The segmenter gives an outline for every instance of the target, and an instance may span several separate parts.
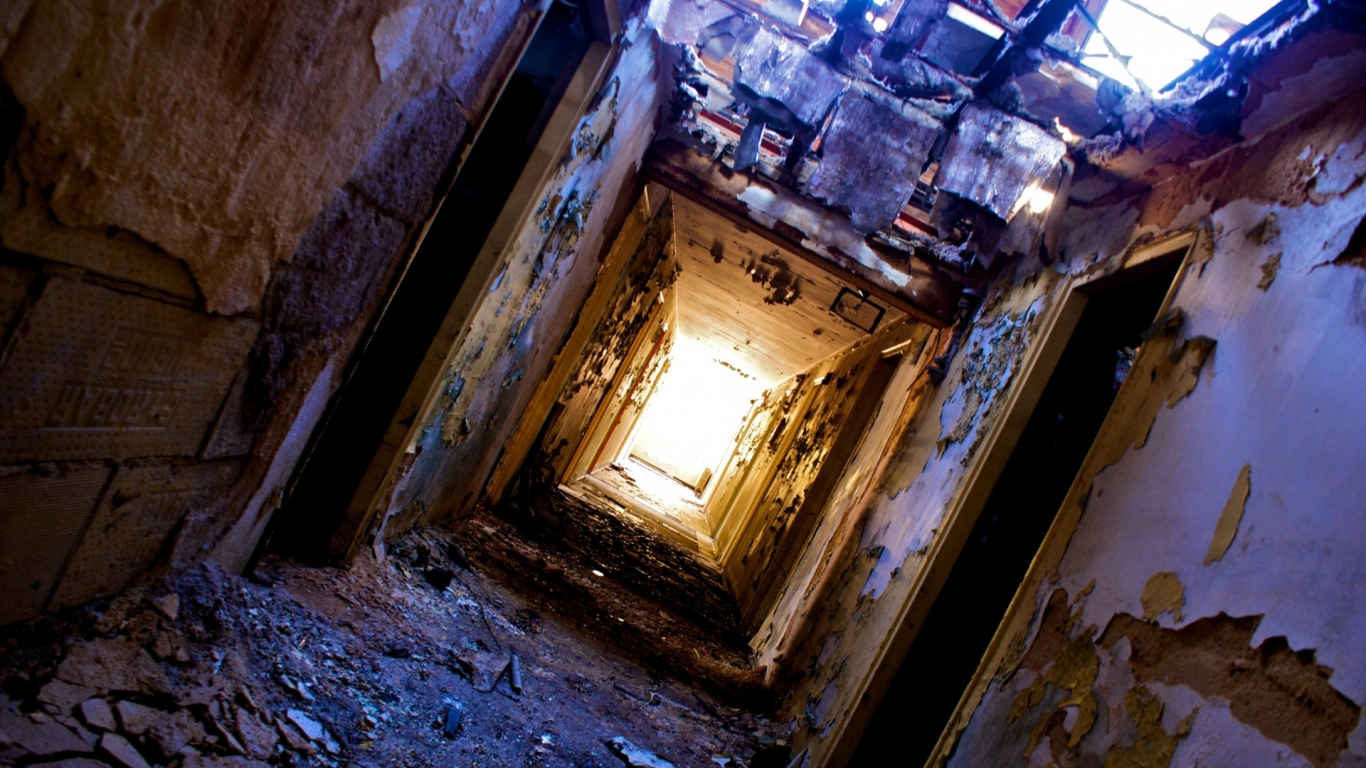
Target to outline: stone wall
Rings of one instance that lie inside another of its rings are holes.
[[[9,5],[0,20],[0,75],[5,83],[4,179],[0,200],[0,527],[0,624],[116,591],[150,568],[191,564],[210,555],[237,569],[245,564],[319,416],[417,234],[469,126],[478,122],[529,29],[534,11],[516,2],[288,4],[244,0],[219,5],[40,1]]]

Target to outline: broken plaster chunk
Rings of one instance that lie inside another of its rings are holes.
[[[118,701],[115,706],[123,732],[130,735],[141,735],[145,733],[159,720],[163,717],[163,713],[153,708],[130,701]]]
[[[145,650],[126,636],[112,639],[96,639],[73,647],[58,668],[57,678],[66,682],[105,692],[118,690],[145,693],[169,693],[169,684],[162,669]]]
[[[316,752],[316,748],[312,742],[284,719],[278,719],[277,724],[277,729],[286,745],[291,750],[306,754],[312,754]]]
[[[166,762],[179,755],[192,753],[191,745],[203,743],[208,736],[202,724],[185,709],[181,709],[152,723],[146,736]]]
[[[1217,522],[1215,532],[1204,562],[1207,566],[1221,559],[1227,552],[1236,536],[1250,492],[1250,464],[1244,464],[1240,470],[1229,496]]]
[[[115,764],[128,768],[150,768],[148,763],[132,744],[120,735],[112,733],[106,733],[100,739],[99,746],[100,750],[113,760]]]
[[[157,633],[151,649],[152,655],[160,661],[173,663],[182,666],[190,664],[193,660],[186,646],[183,636],[172,630],[165,630]]]
[[[238,734],[248,756],[259,759],[266,759],[274,752],[276,745],[280,742],[280,737],[274,728],[262,723],[257,716],[239,707],[235,713],[235,721]]]
[[[64,715],[71,713],[74,707],[95,695],[96,691],[81,685],[76,685],[59,679],[55,679],[43,686],[37,698],[42,703]]]
[[[486,693],[491,692],[496,686],[504,671],[509,665],[510,661],[508,657],[500,653],[463,650],[455,654],[457,660],[475,688],[481,692]]]
[[[164,616],[169,620],[173,621],[177,620],[180,604],[179,594],[171,593],[151,601],[152,605]]]
[[[297,709],[288,709],[286,718],[313,742],[322,742],[326,736],[325,730],[321,723],[307,714]]]
[[[91,751],[89,746],[69,729],[50,718],[44,717],[39,722],[5,708],[0,710],[0,729],[13,744],[35,755],[43,756],[64,753],[72,753],[83,754]]]
[[[1165,613],[1172,613],[1173,621],[1179,623],[1182,619],[1182,610],[1184,606],[1184,588],[1175,573],[1165,571],[1154,574],[1144,586],[1140,599],[1144,612],[1144,619],[1150,621]]]
[[[240,755],[246,755],[248,752],[246,747],[228,726],[210,712],[207,718],[209,724],[221,739],[224,746],[225,746],[233,752]]]
[[[674,764],[657,756],[653,753],[638,747],[622,736],[617,736],[605,741],[606,745],[612,753],[628,766],[632,768],[674,768]]]
[[[79,708],[82,720],[91,727],[104,731],[112,731],[117,730],[117,725],[113,711],[105,700],[98,698],[91,698],[80,704]]]

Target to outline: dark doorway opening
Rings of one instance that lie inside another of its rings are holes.
[[[902,665],[867,728],[851,765],[878,765],[886,755],[897,755],[897,762],[913,767],[925,764],[990,643],[1104,421],[1144,331],[1151,326],[1177,273],[1180,252],[1111,278],[1115,281],[1091,294],[1082,315],[972,531]]]
[[[594,39],[580,7],[555,1],[547,11],[468,154],[394,294],[321,427],[284,505],[272,523],[277,528],[266,537],[272,550],[311,561],[325,560],[328,546],[428,350],[569,83]]]

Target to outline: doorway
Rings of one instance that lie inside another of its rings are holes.
[[[589,530],[630,529],[636,546],[666,546],[688,554],[688,567],[713,597],[695,600],[680,589],[665,597],[709,605],[727,603],[740,628],[754,630],[776,599],[872,422],[896,370],[926,344],[932,328],[912,318],[905,308],[873,297],[854,278],[813,257],[780,247],[767,236],[664,187],[651,184],[638,207],[639,244],[608,259],[592,292],[611,299],[586,320],[595,330],[574,329],[586,342],[561,358],[546,378],[559,391],[544,420],[518,429],[539,436],[517,460],[519,481],[502,496],[504,513],[535,524],[604,562],[613,556]],[[645,586],[660,581],[659,568],[632,564],[628,580]]]
[[[1086,290],[1085,307],[942,588],[863,735],[851,764],[876,764],[882,755],[897,754],[899,762],[916,766],[925,764],[971,680],[1107,415],[1146,332],[1162,308],[1180,268],[1184,248],[1147,261],[1095,284]]]
[[[274,551],[313,561],[327,560],[335,536],[387,432],[483,247],[594,38],[583,7],[558,1],[551,3],[458,171],[399,283],[326,418],[317,431],[283,506],[264,540]]]

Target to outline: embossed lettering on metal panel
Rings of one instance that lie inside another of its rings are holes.
[[[25,330],[0,370],[0,461],[55,460],[87,458],[189,455],[195,453],[258,329],[254,321],[213,317],[148,299],[60,278],[51,280],[30,313]]]

